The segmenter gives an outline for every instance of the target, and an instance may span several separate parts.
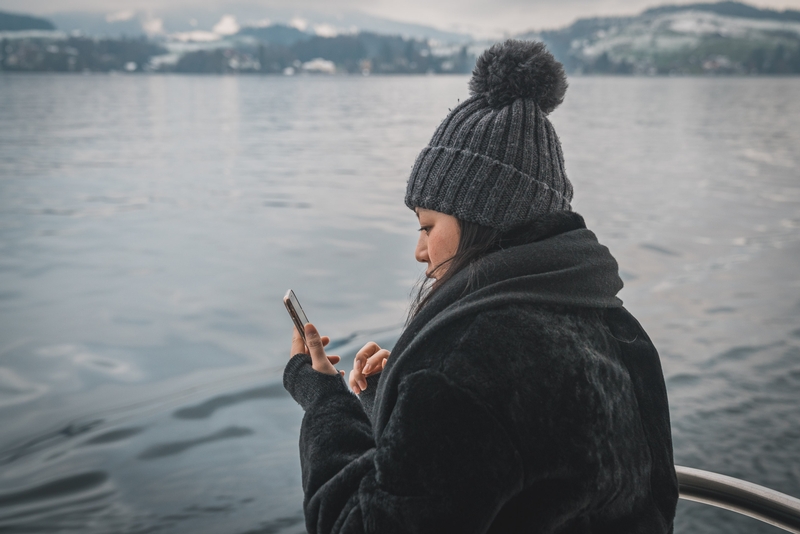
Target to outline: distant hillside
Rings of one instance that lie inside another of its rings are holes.
[[[256,4],[229,4],[222,8],[184,8],[167,12],[122,11],[104,14],[62,14],[53,16],[60,30],[46,36],[30,30],[54,30],[52,22],[35,17],[0,12],[0,31],[4,31],[5,48],[0,53],[0,71],[81,70],[171,71],[213,73],[381,73],[470,73],[476,56],[492,42],[462,41],[469,36],[444,32],[426,26],[391,21],[352,12],[339,15],[272,10]],[[709,74],[800,74],[800,11],[761,9],[738,1],[657,6],[636,16],[584,18],[562,29],[523,33],[516,38],[543,40],[571,74],[686,75]],[[66,44],[67,34],[75,38]]]
[[[730,1],[725,1],[716,3],[702,3],[678,5],[669,5],[652,8],[647,10],[642,13],[643,16],[678,12],[687,10],[707,12],[729,17],[747,18],[761,20],[800,21],[800,11],[792,10],[779,11],[768,9],[761,9],[742,3]]]
[[[303,34],[304,38],[280,28],[271,27],[240,32],[223,46],[218,43],[212,43],[206,48],[182,54],[174,67],[165,66],[162,70],[173,69],[180,72],[219,73],[239,72],[295,74],[301,72],[379,74],[467,73],[471,71],[476,58],[467,54],[466,47],[457,48],[454,53],[445,55],[434,54],[428,41],[364,32],[326,37]],[[289,46],[276,43],[276,39],[290,39],[295,41]],[[243,35],[257,41],[241,39]]]
[[[166,54],[167,50],[153,43],[143,39],[97,39],[71,36],[63,39],[29,38],[3,40],[4,49],[0,57],[0,71],[13,72],[81,72],[138,71],[145,70],[154,56]]]
[[[56,30],[55,26],[48,20],[41,18],[28,15],[8,13],[0,11],[0,31],[13,31],[36,30]]]
[[[274,8],[247,1],[232,1],[213,6],[196,5],[158,8],[146,10],[122,10],[110,7],[105,12],[92,12],[76,11],[53,13],[50,17],[59,28],[67,32],[77,31],[87,36],[121,38],[141,35],[158,36],[167,36],[178,33],[197,31],[210,32],[224,17],[233,20],[240,27],[256,31],[263,27],[293,27],[303,34],[329,36],[340,34],[352,34],[360,31],[402,36],[417,39],[433,39],[442,43],[466,44],[472,40],[471,35],[441,30],[430,26],[396,21],[353,11],[334,12],[329,9],[318,12],[293,8]]]
[[[244,27],[237,33],[240,35],[251,36],[264,43],[286,46],[291,46],[298,42],[311,39],[312,35],[301,31],[296,28],[280,24],[276,24],[263,27]]]
[[[212,40],[201,41],[155,40],[144,37],[114,39],[79,36],[22,34],[4,36],[0,60],[0,71],[13,72],[79,72],[140,71],[220,74],[229,73],[274,74],[290,75],[303,73],[334,74],[397,74],[468,73],[472,68],[476,59],[467,53],[467,47],[457,47],[449,53],[435,53],[429,41],[364,32],[326,37],[304,33],[290,27],[274,25],[266,28],[251,28],[223,38],[212,35]]]
[[[82,13],[55,13],[50,16],[58,28],[66,32],[73,32],[92,37],[103,38],[139,37],[146,34],[143,27],[147,20],[143,20],[133,12],[123,12],[114,14]]]
[[[518,37],[542,39],[570,73],[666,74],[800,74],[800,12],[760,9],[737,2],[722,2],[659,7],[650,9],[637,16],[582,19],[563,29],[523,34]]]

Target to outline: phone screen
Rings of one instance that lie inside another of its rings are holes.
[[[297,329],[305,341],[304,325],[310,322],[303,310],[294,292],[290,288],[287,292],[284,298],[284,302],[289,313]]]

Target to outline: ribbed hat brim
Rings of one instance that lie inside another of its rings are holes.
[[[416,161],[410,177],[405,199],[406,205],[412,209],[419,207],[453,215],[459,219],[499,229],[504,231],[534,218],[539,214],[555,211],[570,210],[570,200],[546,183],[522,172],[513,166],[490,157],[463,149],[441,146],[428,146],[422,150]],[[568,190],[571,194],[571,185]]]

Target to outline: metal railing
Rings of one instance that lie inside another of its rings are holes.
[[[790,496],[762,486],[731,477],[688,467],[676,466],[680,494],[680,498],[703,503],[729,510],[760,520],[792,533],[800,534],[800,500]]]

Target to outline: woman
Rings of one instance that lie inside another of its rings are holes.
[[[311,324],[306,326],[307,348],[295,331],[291,359],[284,373],[284,385],[305,411],[300,440],[306,523],[309,533],[518,532],[621,533],[671,533],[677,497],[666,392],[657,352],[643,330],[615,296],[622,286],[614,259],[570,208],[572,187],[565,173],[560,143],[546,115],[562,102],[567,84],[563,69],[540,43],[509,41],[490,48],[479,58],[470,85],[472,96],[449,113],[417,160],[408,183],[405,203],[415,211],[421,225],[416,255],[434,284],[419,294],[408,323],[391,354],[370,342],[356,356],[349,390],[322,347],[326,342]]]

